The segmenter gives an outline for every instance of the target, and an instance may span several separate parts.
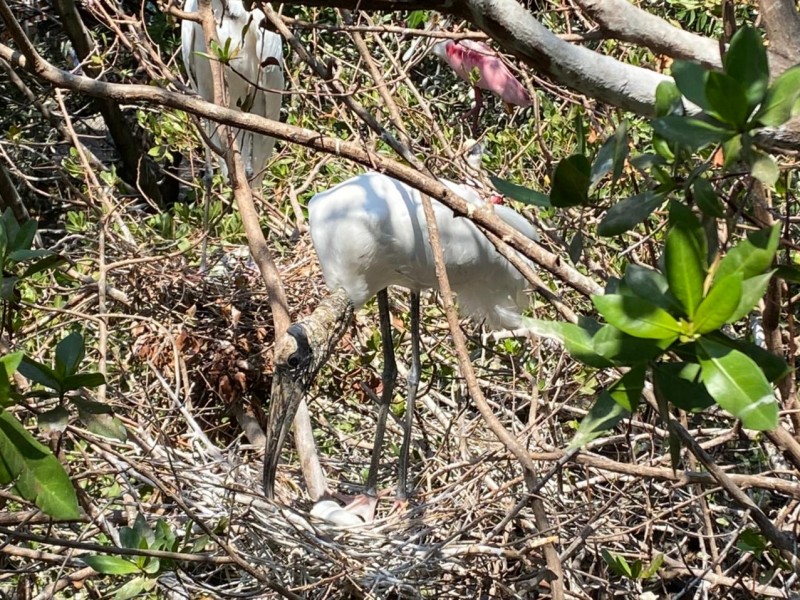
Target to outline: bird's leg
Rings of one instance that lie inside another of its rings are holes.
[[[388,293],[385,289],[377,293],[384,363],[382,375],[382,381],[383,387],[380,402],[373,451],[367,481],[366,494],[376,496],[378,470],[383,442],[387,417],[391,402],[397,372],[393,345],[388,297]]]
[[[420,376],[420,295],[418,291],[411,291],[411,309],[410,313],[411,327],[411,363],[407,378],[407,394],[405,412],[404,432],[399,461],[398,478],[398,486],[396,494],[397,501],[401,502],[407,499],[407,490],[408,467],[414,410]]]
[[[472,137],[476,139],[478,138],[479,121],[482,110],[483,102],[481,89],[476,86],[473,86],[475,97],[474,106],[469,110],[463,114],[462,118],[467,119],[471,118],[471,122],[470,124]]]

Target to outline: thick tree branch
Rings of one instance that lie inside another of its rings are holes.
[[[771,66],[774,74],[800,61],[800,48],[798,44],[800,37],[800,20],[794,0],[760,0],[761,13],[770,43],[770,52],[786,60],[786,65],[778,65],[771,55]]]
[[[604,32],[617,39],[646,47],[654,52],[664,54],[671,57],[697,62],[711,69],[721,69],[721,61],[719,47],[715,40],[687,32],[652,14],[639,8],[627,0],[576,0],[577,4],[595,21],[601,26]]]

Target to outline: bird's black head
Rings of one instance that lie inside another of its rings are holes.
[[[313,357],[313,352],[306,332],[303,326],[298,323],[294,323],[288,328],[286,333],[289,338],[282,338],[286,341],[282,347],[278,349],[276,359],[276,366],[291,371],[297,371],[307,369]]]

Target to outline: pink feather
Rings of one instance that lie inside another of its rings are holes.
[[[480,76],[475,85],[480,88],[493,92],[508,104],[524,107],[531,105],[531,98],[522,84],[510,71],[494,51],[485,44],[469,40],[455,41],[450,40],[437,44],[434,48],[434,53],[445,61],[453,68],[457,75],[466,81],[471,83],[470,74],[476,69]]]

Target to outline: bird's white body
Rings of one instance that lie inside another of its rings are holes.
[[[274,120],[279,119],[284,81],[282,66],[282,40],[278,35],[262,28],[261,24],[266,17],[260,9],[246,11],[241,0],[212,0],[212,8],[217,25],[217,36],[222,47],[230,40],[228,54],[233,57],[224,69],[224,77],[227,84],[229,106]],[[209,59],[203,54],[210,54],[200,25],[185,19],[182,23],[182,55],[185,67],[195,89],[206,100],[213,101],[213,87]],[[275,142],[274,138],[250,132],[238,131],[237,139],[248,175],[260,182],[265,164],[273,150]],[[207,127],[208,135],[216,145],[220,145],[215,123],[210,123]],[[198,12],[198,0],[186,0],[184,7],[185,12]],[[221,168],[225,171],[224,162]]]
[[[357,308],[377,293],[393,284],[417,291],[438,286],[420,192],[405,184],[382,174],[373,172],[357,176],[313,197],[309,204],[309,224],[313,242],[329,288],[343,287]],[[437,221],[449,280],[463,311],[474,318],[485,319],[490,327],[514,328],[520,326],[520,311],[527,304],[525,279],[469,219],[456,217],[448,207],[434,200],[433,206]],[[526,236],[538,241],[538,235],[532,224],[509,207],[496,206],[497,215]],[[473,205],[484,204],[476,191],[466,186],[442,180],[444,184]]]

